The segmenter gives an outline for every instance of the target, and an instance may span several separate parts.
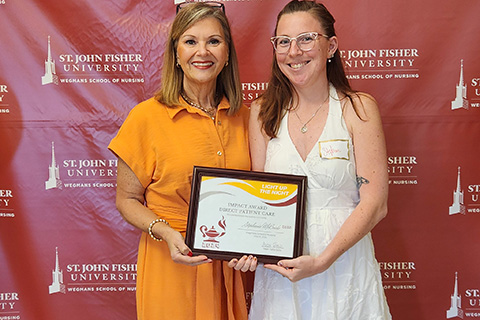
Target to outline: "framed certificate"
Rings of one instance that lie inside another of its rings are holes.
[[[280,260],[294,258],[302,254],[303,244],[305,195],[307,177],[303,176],[202,167],[195,166],[193,171],[192,186],[187,226],[186,243],[194,254],[204,254],[210,258],[228,260],[250,254],[256,256],[260,262],[275,263]]]

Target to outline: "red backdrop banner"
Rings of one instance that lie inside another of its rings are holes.
[[[117,160],[106,148],[133,105],[154,95],[161,81],[160,73],[168,29],[175,15],[175,1],[118,1],[0,0],[0,319],[93,319],[135,319],[136,252],[140,232],[125,223],[114,206]],[[325,0],[325,4],[335,16],[341,53],[353,88],[371,93],[378,101],[386,133],[390,181],[389,214],[373,231],[377,257],[382,271],[385,290],[394,319],[462,319],[480,318],[480,237],[480,172],[479,168],[480,146],[480,44],[478,40],[480,0],[448,1],[444,0],[342,1]],[[230,21],[239,59],[243,94],[247,106],[266,88],[273,50],[270,43],[277,14],[288,0],[225,0],[224,4]]]

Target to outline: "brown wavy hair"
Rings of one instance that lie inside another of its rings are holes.
[[[292,100],[293,96],[297,94],[293,86],[287,77],[282,72],[278,66],[275,53],[274,51],[272,66],[271,77],[266,91],[258,98],[261,106],[259,114],[259,118],[262,123],[262,128],[269,137],[273,138],[277,135],[281,120],[288,109]],[[308,12],[319,21],[326,35],[330,38],[336,35],[334,27],[335,19],[323,4],[312,1],[303,1],[293,0],[286,5],[278,15],[275,30],[276,36],[279,19],[284,15],[299,12]],[[346,76],[338,48],[327,65],[327,80],[339,91],[349,99],[358,115],[352,96],[358,94],[351,87]]]
[[[222,27],[229,54],[228,65],[223,68],[216,80],[216,85],[215,102],[218,106],[223,97],[226,97],[230,104],[228,114],[233,115],[240,109],[243,102],[242,97],[241,84],[239,76],[238,61],[232,37],[229,23],[225,13],[221,10],[204,3],[193,3],[180,10],[176,16],[171,26],[167,41],[162,72],[162,80],[161,87],[155,95],[155,99],[169,107],[174,107],[179,104],[179,95],[183,88],[183,78],[184,74],[181,68],[176,67],[176,54],[178,42],[182,34],[195,23],[207,18],[213,18],[217,19]]]

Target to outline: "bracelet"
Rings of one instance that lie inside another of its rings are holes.
[[[159,238],[154,235],[152,230],[154,225],[159,222],[162,222],[169,226],[169,223],[164,219],[159,218],[154,220],[150,223],[150,224],[148,228],[148,232],[151,238],[157,241],[161,241],[164,239],[160,238]]]

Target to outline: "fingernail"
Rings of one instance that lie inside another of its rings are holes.
[[[190,250],[188,253],[188,256],[192,257],[193,255],[193,254]]]

